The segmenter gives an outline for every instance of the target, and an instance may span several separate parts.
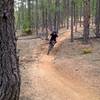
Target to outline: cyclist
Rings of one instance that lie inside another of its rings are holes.
[[[56,31],[54,31],[49,35],[51,36],[50,40],[50,44],[53,40],[55,43],[57,42],[56,39],[58,36]]]

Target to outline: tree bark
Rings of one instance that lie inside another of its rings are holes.
[[[48,31],[48,9],[46,7],[46,40],[48,40],[48,34],[49,36]]]
[[[84,43],[88,43],[89,38],[89,34],[90,20],[90,0],[84,0],[84,30],[83,35]]]
[[[83,3],[81,3],[80,8],[80,13],[79,11],[80,15],[79,13],[80,17],[79,19],[80,25],[81,28],[82,26],[82,19],[83,7]]]
[[[0,100],[19,100],[20,86],[20,82],[19,67],[18,58],[16,54],[16,39],[15,35],[14,18],[14,0],[0,0]]]
[[[31,0],[29,0],[27,1],[28,5],[27,3],[28,7],[28,25],[29,23],[28,28],[31,29]]]
[[[34,0],[36,1],[36,36],[39,37],[38,31],[39,27],[39,14],[38,10],[39,12],[38,7],[38,0]]]
[[[69,29],[69,13],[70,15],[69,10],[69,0],[67,0],[67,29]]]
[[[71,42],[73,42],[74,41],[73,36],[73,31],[74,19],[73,21],[74,15],[74,1],[72,0],[71,3]]]
[[[96,26],[96,37],[99,38],[100,38],[100,0],[97,0],[96,3],[97,6],[96,11],[96,20],[95,22]]]

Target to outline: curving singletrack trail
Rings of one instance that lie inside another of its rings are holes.
[[[83,58],[82,62],[80,57],[72,58],[74,57],[65,56],[64,52],[62,52],[63,50],[68,48],[69,49],[67,46],[63,49],[62,45],[65,43],[63,42],[67,40],[65,39],[70,37],[68,33],[64,33],[58,40],[58,44],[57,42],[56,46],[49,56],[46,55],[47,49],[47,44],[41,40],[30,40],[25,44],[26,39],[24,42],[23,40],[19,41],[19,47],[21,50],[21,65],[22,63],[21,72],[22,80],[21,93],[20,100],[100,100],[100,77],[99,78],[100,74],[98,70],[98,73],[94,72],[97,76],[96,78],[91,74],[92,72],[91,73],[92,68],[94,68],[93,64],[89,64],[88,61],[84,60]],[[94,82],[93,78],[95,78],[95,83],[92,84],[91,82]],[[38,42],[39,41],[42,43],[40,45]],[[24,44],[22,48],[21,43]],[[24,48],[25,45],[25,48],[27,44],[27,49]],[[35,43],[35,45],[32,44]]]

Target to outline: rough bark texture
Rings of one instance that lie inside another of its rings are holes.
[[[0,0],[0,100],[19,100],[20,85],[19,68],[18,59],[16,53],[16,39],[15,35],[14,18],[14,0]]]
[[[89,33],[90,19],[90,0],[84,0],[84,34],[83,32],[84,43],[87,43],[89,39]]]

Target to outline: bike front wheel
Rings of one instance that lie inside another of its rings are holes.
[[[47,55],[49,55],[50,51],[52,50],[53,46],[52,44],[49,44],[48,51]]]

